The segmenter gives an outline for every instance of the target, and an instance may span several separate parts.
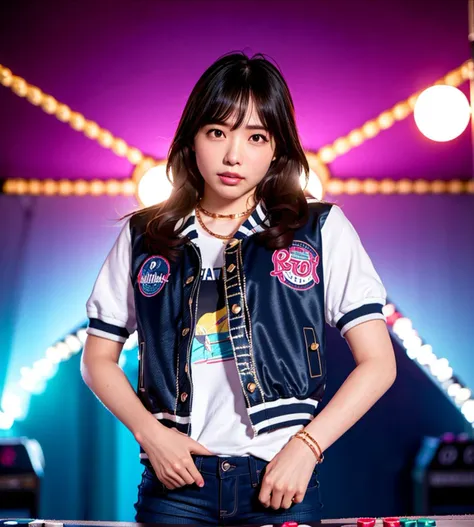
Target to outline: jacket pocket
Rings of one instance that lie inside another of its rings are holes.
[[[313,327],[304,327],[303,329],[306,352],[310,374],[311,378],[322,376],[322,369],[320,351],[320,345],[317,339],[315,331]]]
[[[144,342],[140,342],[139,347],[139,387],[138,385],[139,391],[145,391],[144,382],[144,362],[145,346],[145,342],[143,341]]]

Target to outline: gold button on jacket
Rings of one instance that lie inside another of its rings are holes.
[[[239,314],[241,311],[241,306],[237,304],[234,304],[231,309],[234,314]]]
[[[251,382],[247,384],[247,390],[251,393],[253,393],[254,392],[256,388],[256,384],[252,382]]]

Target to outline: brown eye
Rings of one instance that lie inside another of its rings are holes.
[[[268,140],[264,135],[260,134],[255,134],[250,137],[255,138],[262,138],[262,141],[252,141],[258,143],[264,142],[268,142]]]
[[[220,135],[214,135],[214,137],[218,138],[222,137],[223,133],[221,130],[217,129],[212,129],[207,132],[207,135],[209,135],[213,132],[215,132]]]

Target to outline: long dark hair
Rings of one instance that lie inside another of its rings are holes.
[[[272,162],[267,173],[255,189],[255,202],[263,200],[270,226],[263,231],[255,234],[260,242],[270,249],[286,248],[292,243],[295,230],[308,221],[308,205],[300,184],[300,176],[303,171],[308,182],[309,168],[296,128],[294,106],[289,89],[279,69],[261,54],[257,54],[250,58],[241,51],[223,55],[207,69],[198,81],[190,94],[168,153],[166,173],[173,186],[172,193],[166,201],[138,212],[146,215],[147,221],[145,238],[149,251],[174,260],[179,256],[179,247],[188,240],[178,236],[180,230],[175,230],[176,222],[191,212],[204,194],[204,181],[198,169],[192,147],[195,135],[204,125],[225,120],[235,113],[237,118],[232,130],[240,126],[246,114],[250,98],[254,101],[257,113],[264,127],[268,129],[275,141],[275,158]]]

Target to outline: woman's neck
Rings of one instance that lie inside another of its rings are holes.
[[[254,192],[252,192],[234,200],[230,200],[209,192],[205,191],[203,197],[200,201],[200,205],[205,209],[213,213],[222,214],[235,214],[243,212],[254,207],[255,203]]]

